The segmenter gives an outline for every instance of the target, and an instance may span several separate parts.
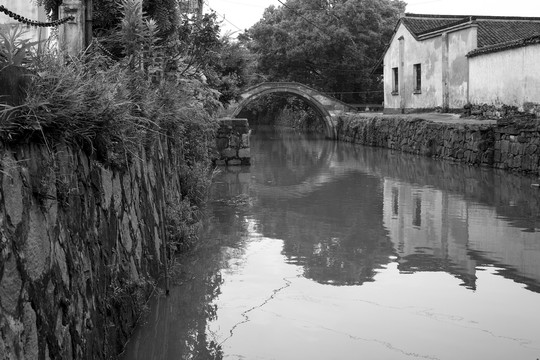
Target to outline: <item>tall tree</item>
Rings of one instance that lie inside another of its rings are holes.
[[[263,18],[244,34],[243,39],[258,57],[258,71],[267,75],[270,81],[298,81],[333,94],[344,101],[353,102],[362,102],[383,101],[380,86],[370,74],[372,68],[377,62],[390,38],[400,14],[404,11],[406,3],[399,0],[288,0],[279,7],[271,6],[264,11]]]

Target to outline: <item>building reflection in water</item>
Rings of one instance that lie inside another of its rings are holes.
[[[414,185],[389,178],[384,178],[384,225],[388,230],[397,252],[400,272],[430,271],[446,271],[461,279],[466,287],[475,289],[476,271],[477,266],[492,265],[502,268],[500,274],[525,284],[532,290],[538,291],[540,282],[540,237],[538,232],[512,226],[507,220],[500,217],[494,208],[466,200],[461,195],[451,195],[447,192],[430,187]]]

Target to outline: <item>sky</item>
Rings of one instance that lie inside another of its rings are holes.
[[[540,17],[540,0],[534,0],[425,0],[404,0],[408,4],[405,12],[427,14],[470,15],[524,16]],[[204,11],[212,10],[216,12],[219,19],[223,20],[222,29],[224,33],[229,32],[234,37],[257,22],[262,16],[264,9],[271,5],[280,6],[279,0],[205,0]]]

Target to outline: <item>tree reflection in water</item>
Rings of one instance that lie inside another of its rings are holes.
[[[219,296],[222,283],[221,271],[228,266],[229,259],[241,257],[244,247],[242,234],[247,235],[246,224],[237,214],[238,206],[231,206],[230,202],[218,200],[211,207],[205,221],[205,230],[202,243],[198,248],[177,258],[171,274],[173,284],[169,296],[160,295],[151,303],[150,314],[145,324],[136,330],[122,358],[127,359],[166,359],[219,360],[223,358],[222,348],[207,331],[207,324],[216,320],[216,306],[212,302]]]

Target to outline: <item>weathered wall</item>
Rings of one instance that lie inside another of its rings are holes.
[[[401,98],[403,99],[405,109],[416,108],[434,108],[442,104],[441,60],[442,44],[441,37],[436,37],[420,42],[416,40],[403,24],[397,30],[384,58],[384,99],[385,109],[399,109]],[[402,88],[404,91],[399,94],[392,94],[392,68],[398,67],[399,72],[403,72],[401,78],[403,81]],[[414,93],[413,65],[418,63],[422,64],[422,91],[419,95]],[[400,66],[399,61],[399,43],[398,39],[403,35],[404,47],[404,67]]]
[[[470,76],[470,103],[475,104],[502,105],[515,106],[523,110],[525,103],[540,103],[540,97],[540,57],[540,43],[492,53],[483,54],[469,58]]]
[[[460,109],[468,103],[469,81],[469,68],[468,61],[466,54],[477,47],[477,27],[473,26],[453,32],[448,34],[448,96],[449,100],[448,105],[450,109]]]
[[[165,237],[164,219],[165,201],[180,195],[180,182],[176,158],[166,145],[135,160],[128,170],[113,170],[106,168],[82,152],[62,144],[55,146],[30,144],[13,147],[0,144],[0,354],[2,359],[103,359],[115,354],[121,349],[140,312],[152,280],[160,274],[163,257],[162,241]]]
[[[9,10],[19,15],[32,20],[48,22],[44,8],[35,4],[35,2],[16,0],[6,0],[1,3]],[[21,24],[16,20],[0,12],[0,28],[6,28],[17,25],[22,26],[26,31],[24,37],[25,38],[36,40],[41,39],[46,39],[50,33],[50,29],[43,27],[26,27],[26,25]]]
[[[540,155],[540,121],[533,120],[531,121],[510,121],[506,119],[498,122],[498,126],[494,128],[494,167],[534,173],[540,174],[540,165],[539,161]]]
[[[445,93],[447,98],[446,105],[451,109],[460,109],[467,103],[469,72],[466,54],[477,47],[477,28],[473,26],[450,32],[447,36],[438,35],[418,41],[402,23],[396,32],[384,58],[384,84],[385,112],[398,112],[402,107],[407,112],[424,109],[432,109],[445,106]],[[392,92],[392,70],[397,66],[400,73],[400,90],[398,94]],[[414,85],[415,81],[413,68],[414,64],[421,64],[421,91],[414,92]],[[403,66],[399,63],[400,57],[399,40],[403,36]],[[446,81],[442,78],[446,76]]]
[[[501,122],[496,125],[470,125],[434,122],[416,118],[393,116],[369,116],[352,115],[339,120],[337,132],[339,140],[392,149],[427,156],[471,164],[525,172],[535,174],[539,174],[540,164],[540,122],[527,122],[511,121]]]

